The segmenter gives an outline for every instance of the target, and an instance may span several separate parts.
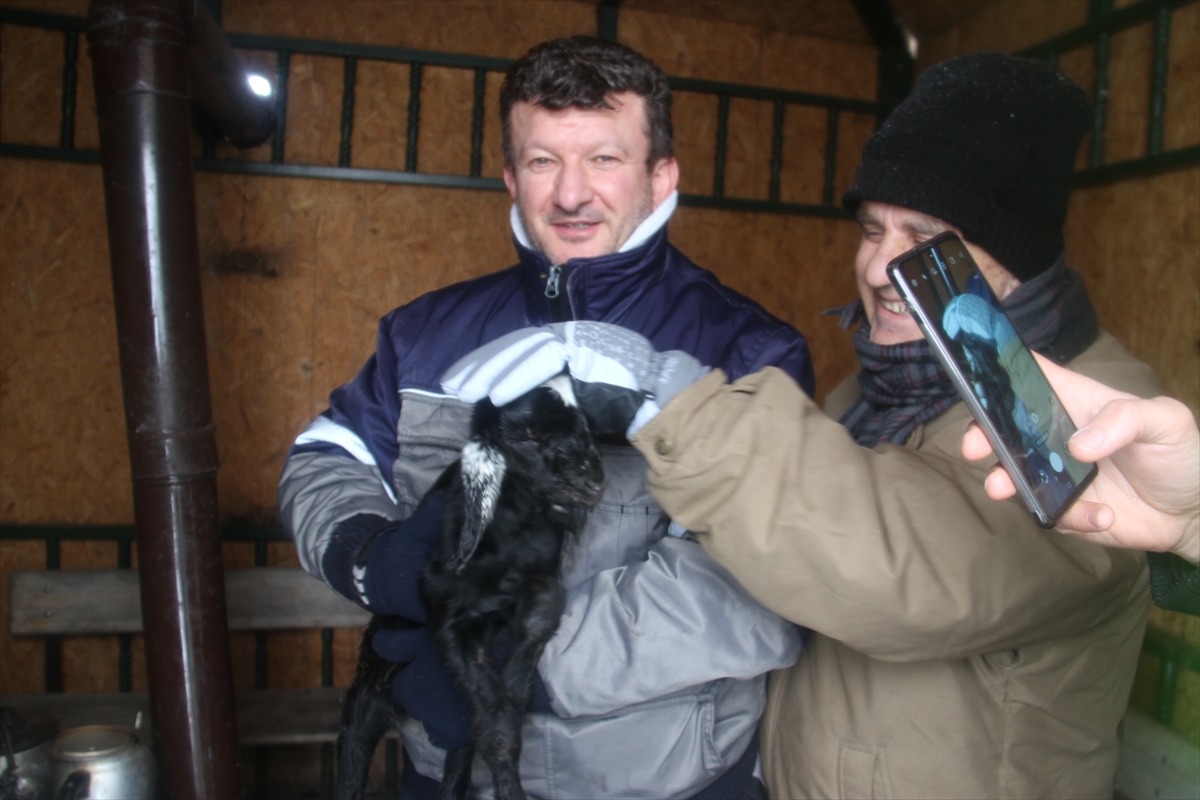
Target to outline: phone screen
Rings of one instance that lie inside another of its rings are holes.
[[[960,239],[953,232],[940,235],[891,262],[888,276],[908,303],[922,329],[990,439],[1027,505],[1042,525],[1051,527],[1092,478],[1096,468],[1074,459],[1066,444],[1076,428]]]

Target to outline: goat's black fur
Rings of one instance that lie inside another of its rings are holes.
[[[430,492],[442,494],[446,505],[440,545],[426,566],[421,585],[432,636],[471,709],[473,744],[447,754],[440,797],[460,799],[470,796],[471,763],[477,750],[492,773],[498,800],[525,798],[518,774],[522,714],[530,699],[534,672],[542,651],[559,625],[563,602],[559,574],[566,547],[583,528],[587,510],[599,500],[603,479],[600,458],[584,414],[576,406],[566,377],[537,388],[499,409],[486,399],[477,404],[472,418],[470,439],[461,457],[444,472]],[[364,634],[357,673],[344,704],[339,739],[338,800],[361,798],[372,752],[392,721],[391,680],[401,666],[384,661],[371,648],[371,638],[380,627],[405,623],[375,617]],[[512,642],[508,657],[498,672],[490,663],[489,648],[499,632],[506,629]]]

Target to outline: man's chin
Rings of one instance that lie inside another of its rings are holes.
[[[610,254],[617,251],[617,246],[609,241],[601,241],[597,238],[583,242],[557,242],[542,251],[556,264],[561,264],[571,259],[596,257]]]
[[[885,347],[890,344],[906,344],[910,342],[915,342],[926,337],[915,324],[899,324],[892,320],[880,319],[883,314],[876,314],[875,319],[871,324],[871,344],[881,344]]]
[[[897,331],[893,330],[872,328],[870,338],[871,342],[877,345],[887,346],[905,344],[920,340],[925,338],[918,328],[915,332],[909,331]]]

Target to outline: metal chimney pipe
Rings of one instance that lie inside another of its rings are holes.
[[[217,453],[212,423],[199,274],[192,160],[188,65],[190,20],[196,8],[190,0],[93,0],[87,22],[99,122],[105,201],[132,479],[151,712],[167,790],[172,798],[234,798],[239,795],[232,684],[216,494]]]
[[[192,99],[206,111],[228,141],[240,147],[251,147],[262,143],[270,137],[274,127],[272,104],[252,92],[247,81],[247,72],[202,0],[185,0],[189,17],[189,57]]]

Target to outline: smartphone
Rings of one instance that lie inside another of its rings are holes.
[[[1040,525],[1050,529],[1094,477],[1097,467],[1076,460],[1067,449],[1067,441],[1077,429],[959,237],[953,232],[944,232],[889,262],[887,273],[978,423],[982,427],[999,459],[1012,478],[1021,497]]]

